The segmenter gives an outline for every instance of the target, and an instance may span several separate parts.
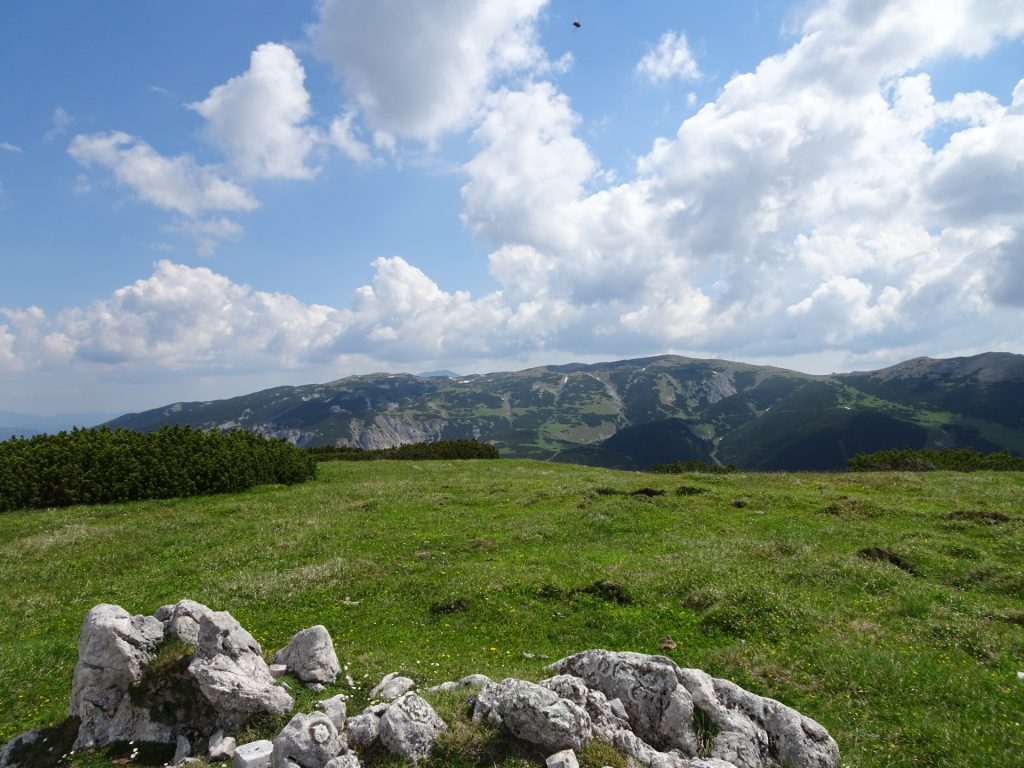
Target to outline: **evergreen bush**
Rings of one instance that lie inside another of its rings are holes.
[[[450,460],[473,459],[499,459],[500,455],[497,448],[490,444],[471,439],[459,439],[457,440],[444,440],[403,445],[384,449],[367,449],[345,446],[324,446],[305,449],[318,461],[342,460],[347,461],[358,461],[388,459],[395,460]]]
[[[247,431],[207,432],[184,426],[166,426],[149,433],[100,427],[25,438],[14,437],[0,443],[0,511],[30,507],[54,507],[88,503],[105,503],[239,491],[264,483],[296,484],[315,476],[315,463],[310,455],[282,440],[271,440]]]
[[[906,448],[881,451],[869,454],[858,454],[847,462],[848,471],[854,472],[873,471],[955,471],[966,472],[983,470],[996,471],[1024,471],[1024,458],[1014,455],[1007,451],[1003,451],[985,454],[966,448],[932,450],[928,449],[918,450]]]

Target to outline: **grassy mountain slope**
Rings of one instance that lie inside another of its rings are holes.
[[[692,459],[765,469],[839,469],[855,452],[908,447],[970,447],[985,451],[1007,449],[1024,454],[1024,356],[993,353],[949,360],[916,359],[881,371],[827,376],[813,376],[777,368],[724,361],[665,356],[588,365],[574,364],[462,377],[420,377],[403,374],[355,376],[320,385],[281,387],[227,400],[202,403],[182,403],[114,420],[111,425],[149,430],[166,423],[182,423],[203,428],[245,428],[287,438],[302,445],[344,444],[372,448],[446,438],[475,438],[494,443],[505,456],[643,469],[655,463]]]
[[[81,617],[97,602],[113,602],[140,614],[187,596],[233,614],[261,642],[267,658],[300,629],[322,622],[357,684],[353,690],[343,683],[315,695],[290,679],[300,712],[337,693],[352,694],[349,711],[360,712],[373,685],[388,671],[410,675],[422,688],[471,673],[541,679],[547,662],[589,647],[667,654],[682,666],[698,667],[793,707],[822,723],[839,742],[845,768],[947,768],[1018,765],[1024,750],[1024,684],[1015,677],[1024,656],[1024,515],[1020,503],[1024,477],[1014,473],[646,475],[531,461],[328,463],[311,483],[214,497],[4,513],[0,524],[0,743],[29,728],[52,725],[66,716]],[[544,758],[467,722],[465,692],[453,698],[430,697],[451,725],[431,766],[542,768]],[[239,733],[240,739],[271,736],[283,721]],[[78,753],[70,764],[99,768],[111,761]],[[611,756],[589,757],[582,766],[625,765]],[[678,644],[667,652],[659,644],[665,634]]]

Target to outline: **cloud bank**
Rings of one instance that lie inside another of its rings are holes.
[[[242,285],[212,270],[159,261],[152,275],[101,300],[48,317],[34,309],[5,309],[0,317],[0,370],[70,364],[221,370],[327,365],[354,355],[382,366],[442,364],[451,367],[563,349],[568,356],[625,355],[671,350],[750,359],[784,359],[817,353],[865,365],[928,352],[1020,348],[1024,286],[1024,79],[1009,93],[959,93],[946,101],[935,98],[927,68],[931,62],[987,55],[996,45],[1024,37],[1024,8],[1018,2],[825,2],[808,13],[793,47],[728,80],[717,97],[680,123],[674,135],[654,138],[628,180],[615,181],[580,135],[581,122],[537,41],[544,2],[446,0],[423,8],[395,1],[321,2],[310,33],[317,55],[330,62],[352,106],[322,129],[314,127],[302,64],[291,49],[272,43],[255,49],[248,71],[211,90],[193,109],[207,121],[203,135],[226,155],[223,166],[200,166],[189,156],[163,157],[141,139],[118,132],[78,135],[68,151],[84,167],[102,166],[138,198],[180,215],[200,241],[241,236],[239,225],[219,214],[253,211],[259,203],[244,185],[250,178],[312,180],[315,146],[328,143],[361,165],[381,160],[400,141],[421,142],[429,151],[445,136],[465,135],[472,157],[461,165],[462,221],[486,247],[494,290],[479,296],[444,290],[415,265],[416,254],[375,260],[370,282],[333,308]],[[640,75],[662,82],[701,76],[682,31],[668,31],[636,66]]]

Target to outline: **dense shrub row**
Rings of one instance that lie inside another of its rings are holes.
[[[460,439],[410,444],[384,449],[365,449],[342,446],[324,446],[305,449],[318,461],[342,460],[355,461],[387,459],[400,460],[432,460],[475,459],[496,459],[500,457],[498,450],[493,445],[468,439]]]
[[[103,503],[155,498],[168,498],[243,490],[260,483],[299,483],[315,476],[315,462],[307,453],[281,440],[270,440],[244,430],[227,433],[207,432],[175,425],[149,433],[105,428],[81,429],[29,438],[12,438],[0,443],[0,511],[19,508],[62,506],[81,503]]]
[[[848,471],[973,471],[984,470],[1007,471],[1024,471],[1024,458],[1013,455],[1007,451],[986,454],[982,454],[972,449],[915,450],[907,448],[889,450],[868,454],[858,454],[847,462]]]
[[[661,464],[652,466],[650,471],[654,473],[672,474],[691,473],[723,474],[736,472],[737,468],[732,465],[721,466],[708,464],[699,460],[691,460],[687,461],[679,461],[668,464]]]

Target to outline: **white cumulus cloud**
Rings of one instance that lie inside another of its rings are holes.
[[[657,45],[648,50],[638,63],[636,67],[637,72],[653,82],[663,82],[675,78],[682,80],[697,80],[701,75],[698,65],[691,51],[685,33],[670,30],[663,34]]]
[[[250,193],[238,184],[222,175],[219,168],[199,164],[189,155],[184,154],[174,157],[163,156],[141,139],[119,131],[106,133],[79,134],[72,141],[67,152],[84,167],[99,166],[105,168],[113,174],[118,183],[129,188],[141,199],[161,208],[193,217],[206,210],[249,211],[259,206],[258,202]]]
[[[246,178],[276,178],[309,179],[315,170],[307,165],[307,158],[317,144],[317,131],[306,123],[312,114],[309,94],[304,87],[305,71],[292,49],[280,44],[264,43],[251,53],[249,70],[212,89],[205,100],[187,105],[207,120],[203,133],[214,145],[223,151],[236,171]]]
[[[449,132],[466,128],[474,121],[493,81],[505,75],[547,66],[546,56],[537,41],[535,22],[546,0],[435,0],[429,3],[410,3],[403,0],[319,0],[317,21],[309,30],[317,55],[330,62],[372,127],[399,137],[408,137],[432,144]]]

